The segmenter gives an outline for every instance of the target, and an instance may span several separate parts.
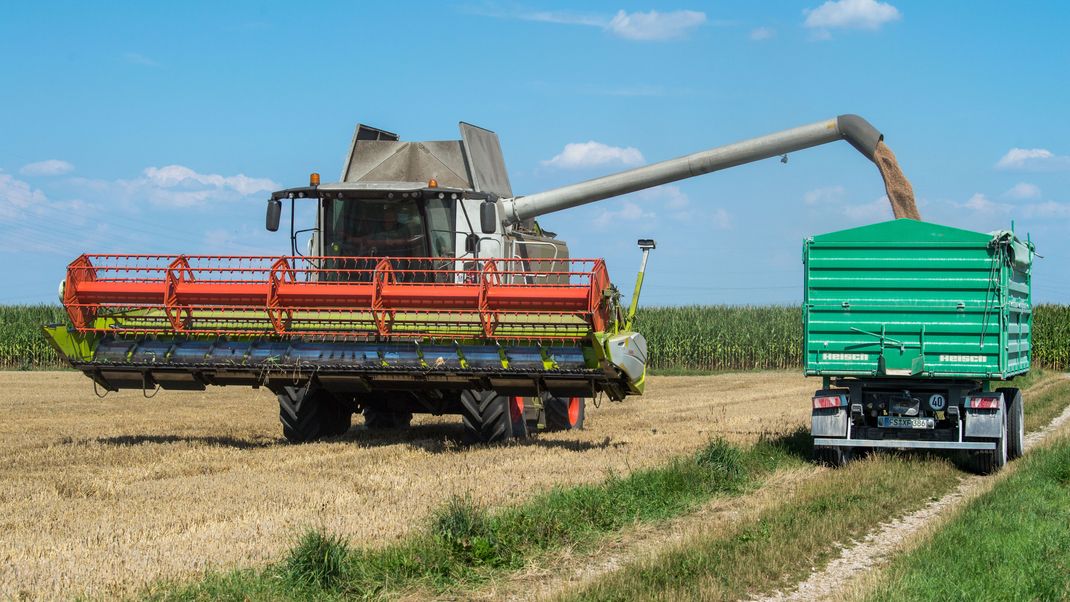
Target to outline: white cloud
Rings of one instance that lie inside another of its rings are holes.
[[[810,205],[815,205],[832,203],[836,203],[843,200],[846,191],[842,185],[835,185],[812,190],[804,194],[803,199],[805,204]]]
[[[1013,207],[1011,205],[995,202],[991,200],[985,195],[981,193],[974,193],[968,200],[963,203],[952,203],[953,206],[962,209],[967,209],[979,214],[989,215],[1009,213]]]
[[[749,35],[750,40],[755,41],[762,41],[770,39],[776,36],[776,31],[771,28],[762,26],[764,27],[759,27],[752,30]]]
[[[1003,194],[1004,197],[1019,200],[1037,198],[1041,196],[1041,191],[1039,187],[1033,184],[1024,182],[1019,182]]]
[[[47,196],[40,190],[33,188],[26,182],[19,180],[8,174],[0,173],[0,220],[14,219],[36,208],[46,206],[48,202]]]
[[[24,165],[20,170],[20,174],[28,176],[52,176],[65,174],[73,170],[74,166],[68,162],[55,159],[51,159]]]
[[[231,189],[244,197],[259,192],[278,190],[279,185],[267,178],[251,178],[243,174],[231,176],[224,176],[216,174],[201,174],[187,167],[179,165],[169,165],[160,168],[154,167],[146,168],[143,172],[147,179],[155,185],[166,188],[172,188],[191,184],[220,189]]]
[[[733,228],[733,220],[731,214],[723,208],[718,208],[713,211],[712,218],[713,228],[721,230],[728,230]]]
[[[621,38],[639,41],[653,41],[683,38],[693,29],[707,22],[706,14],[700,11],[684,10],[661,12],[654,10],[647,12],[627,12],[621,9],[614,15],[582,13],[567,11],[534,11],[491,7],[470,11],[478,14],[499,18],[516,19],[549,23],[597,27]]]
[[[1036,148],[1032,149],[1015,148],[1010,149],[995,165],[996,169],[1018,171],[1031,171],[1035,172],[1046,171],[1057,171],[1070,170],[1070,156],[1057,155],[1049,150]]]
[[[857,204],[848,204],[841,207],[843,215],[854,222],[869,223],[889,220],[894,218],[887,195],[881,197],[869,203]]]
[[[585,168],[611,164],[636,165],[643,163],[644,159],[640,151],[633,147],[616,147],[593,141],[581,143],[567,143],[562,152],[550,159],[542,162],[543,165],[567,169]]]
[[[135,52],[128,52],[123,55],[123,59],[128,63],[136,65],[151,67],[158,67],[159,65],[155,60]]]
[[[1023,212],[1026,217],[1051,218],[1070,218],[1070,204],[1047,201],[1049,202],[1038,203],[1027,205],[1023,208]]]
[[[803,9],[806,16],[804,27],[820,30],[825,33],[817,37],[828,38],[827,30],[839,28],[876,30],[886,23],[901,20],[901,14],[897,8],[888,3],[875,0],[828,0],[818,7],[813,9]]]
[[[702,12],[687,10],[682,10],[660,13],[656,11],[627,13],[621,9],[609,23],[608,30],[620,37],[633,40],[664,40],[684,37],[693,29],[703,24],[706,20],[706,15]]]
[[[619,204],[619,209],[611,210],[603,208],[594,220],[595,227],[599,229],[605,229],[617,222],[622,221],[630,221],[649,220],[655,217],[654,213],[645,211],[637,204],[629,200],[621,200]]]

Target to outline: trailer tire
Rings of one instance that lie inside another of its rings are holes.
[[[556,397],[544,394],[543,401],[546,427],[547,431],[561,431],[582,429],[584,425],[586,398],[580,397]]]
[[[1006,409],[1008,415],[1007,422],[1007,460],[1019,459],[1024,453],[1024,409],[1021,391],[1016,388],[1001,388],[996,391],[1002,393],[1007,404]]]
[[[467,390],[460,394],[460,409],[464,426],[469,437],[473,442],[482,443],[490,443],[506,441],[513,437],[513,423],[510,410],[510,398],[493,391]]]
[[[831,446],[827,447],[814,447],[815,460],[820,464],[832,468],[841,468],[850,462],[854,457],[853,450],[837,446]]]
[[[972,458],[974,471],[982,475],[992,474],[998,471],[1006,465],[1008,458],[1008,422],[1007,418],[1008,412],[1005,410],[1003,414],[1004,418],[1001,427],[1001,436],[996,442],[996,449],[991,451],[987,450],[974,452]]]
[[[340,402],[328,391],[309,387],[291,387],[287,386],[277,392],[280,408],[280,421],[283,427],[283,435],[290,443],[302,443],[314,441],[322,438],[341,435],[348,431],[351,425],[352,413],[349,408]]]
[[[364,422],[367,429],[376,431],[381,430],[404,429],[410,426],[412,418],[412,413],[408,412],[398,412],[367,407],[363,410]]]

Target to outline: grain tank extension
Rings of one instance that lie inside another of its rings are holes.
[[[472,439],[493,442],[525,435],[531,427],[564,429],[581,427],[586,399],[602,393],[615,400],[642,393],[646,375],[646,339],[632,327],[641,276],[627,310],[601,259],[571,259],[567,245],[535,220],[549,213],[839,140],[846,140],[872,161],[882,135],[859,116],[847,115],[524,197],[513,194],[496,134],[462,122],[459,140],[408,142],[385,130],[358,125],[338,182],[321,184],[317,173],[307,185],[278,191],[268,200],[267,229],[277,231],[285,203],[290,204],[290,253],[265,257],[185,255],[82,255],[69,264],[61,298],[72,323],[45,327],[56,348],[101,389],[203,389],[208,385],[265,386],[277,394],[285,437],[299,443],[348,431],[353,413],[362,413],[369,428],[405,428],[414,413],[460,414]],[[307,249],[299,249],[293,216],[296,203],[312,203],[317,214]],[[641,241],[644,265],[653,241]]]
[[[970,453],[977,472],[993,472],[1023,452],[1023,411],[1021,391],[1011,385],[991,387],[1029,372],[1031,356],[1031,268],[1034,244],[1019,239],[1010,231],[982,233],[902,219],[812,237],[805,242],[804,346],[806,375],[823,377],[823,388],[813,396],[812,429],[816,449],[830,464],[841,465],[857,450],[870,448],[953,449]]]

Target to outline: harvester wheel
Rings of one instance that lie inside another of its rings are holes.
[[[997,391],[1003,394],[1006,402],[1007,420],[1007,454],[1008,460],[1020,458],[1024,452],[1024,412],[1022,394],[1018,388],[1002,388]]]
[[[397,412],[372,408],[364,408],[363,413],[366,427],[370,430],[384,430],[409,428],[412,418],[412,413],[408,412]]]
[[[505,441],[513,437],[513,422],[511,418],[510,403],[510,397],[491,391],[466,390],[460,394],[460,407],[464,425],[470,439],[476,442],[487,443]]]
[[[328,391],[321,389],[311,389],[307,387],[285,387],[277,393],[280,405],[280,418],[285,438],[292,443],[301,443],[313,441],[321,438],[341,435],[348,431],[351,425],[352,413],[349,408],[340,402]]]
[[[580,397],[555,397],[548,395],[544,395],[543,400],[546,427],[547,431],[556,431],[582,429],[585,417],[585,406],[586,398]]]

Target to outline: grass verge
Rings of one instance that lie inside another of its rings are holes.
[[[581,547],[633,523],[663,520],[684,514],[717,495],[740,495],[776,468],[801,464],[809,454],[810,438],[804,430],[778,440],[764,440],[744,450],[717,440],[692,456],[676,460],[663,467],[642,470],[623,476],[613,476],[602,483],[551,490],[521,504],[490,512],[458,498],[436,513],[429,527],[395,545],[380,549],[355,549],[342,540],[315,530],[304,534],[285,561],[260,570],[243,570],[209,574],[194,584],[163,583],[145,592],[145,598],[164,600],[325,599],[373,598],[423,587],[436,592],[481,584],[500,572],[518,569],[531,559],[566,546]]]
[[[1012,474],[966,506],[962,513],[941,529],[927,542],[912,552],[895,560],[867,598],[873,602],[908,600],[1070,600],[1070,439],[1064,437],[1050,446],[1036,450],[1023,459]]]
[[[839,547],[864,534],[881,521],[914,509],[952,489],[961,474],[946,460],[916,456],[900,457],[879,455],[854,463],[841,470],[829,471],[801,485],[792,499],[761,513],[754,519],[743,522],[726,532],[700,533],[689,540],[651,558],[638,561],[562,597],[569,600],[698,599],[707,600],[735,599],[757,592],[766,592],[794,583],[838,553]]]
[[[728,531],[701,533],[682,544],[653,557],[626,566],[562,597],[571,600],[693,599],[733,599],[756,593],[769,592],[796,583],[840,552],[838,547],[860,537],[888,518],[903,515],[952,489],[960,476],[949,460],[917,454],[878,454],[840,470],[826,473],[802,486],[795,497]],[[1070,385],[1061,375],[1038,372],[1029,378],[1014,381],[1024,392],[1027,432],[1045,426],[1066,407]],[[908,593],[894,599],[940,599],[947,596]],[[997,558],[1001,555],[972,556],[947,565],[951,569],[966,560],[983,568],[977,557]],[[978,523],[974,528],[987,530],[997,543],[1002,529]],[[1067,573],[1065,553],[1058,569]],[[1058,473],[1070,481],[1070,468]],[[1055,517],[1068,524],[1066,511]],[[968,597],[972,599],[989,599],[992,595]],[[1065,538],[1057,542],[1070,550]],[[1050,599],[1043,595],[1023,599]],[[961,533],[957,544],[967,540]]]

